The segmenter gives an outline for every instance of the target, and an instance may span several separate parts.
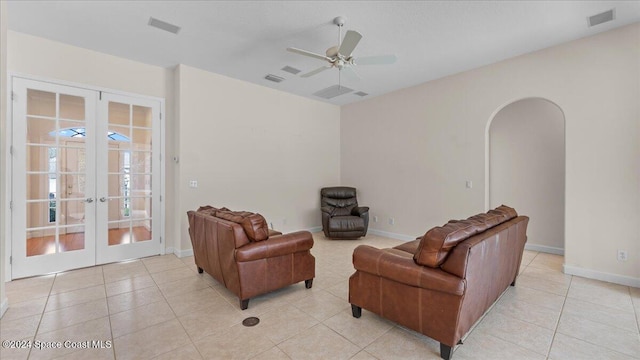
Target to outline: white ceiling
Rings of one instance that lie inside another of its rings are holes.
[[[331,22],[335,16],[344,16],[348,19],[343,31],[354,29],[364,35],[353,56],[396,54],[399,59],[395,65],[357,67],[361,80],[342,79],[342,84],[355,90],[369,93],[368,98],[386,93],[632,23],[640,21],[640,1],[14,1],[8,2],[9,29],[163,67],[172,67],[180,63],[302,96],[320,100],[312,93],[338,83],[338,70],[332,69],[310,78],[301,78],[280,70],[285,64],[307,72],[324,65],[322,61],[286,52],[286,47],[296,47],[319,53],[338,43],[338,28]],[[616,20],[590,28],[586,17],[611,9],[616,8]],[[150,16],[183,27],[178,36],[147,25]],[[344,94],[327,102],[340,105],[364,99],[352,94]],[[286,78],[280,84],[263,79],[269,73]]]

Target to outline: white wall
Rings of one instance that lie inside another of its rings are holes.
[[[508,105],[498,112],[490,124],[489,158],[490,162],[489,178],[490,186],[490,207],[494,208],[502,204],[506,204],[529,216],[527,248],[562,254],[564,249],[565,197],[564,187],[565,182],[564,115],[558,106],[544,99],[531,98],[517,101]]]
[[[9,174],[6,170],[6,150],[8,137],[6,132],[7,126],[7,118],[6,114],[7,108],[7,80],[7,25],[8,21],[7,6],[6,2],[0,0],[0,170],[0,253],[0,262],[3,262],[0,266],[0,318],[4,313],[8,306],[8,301],[5,292],[5,247],[7,235],[5,218],[7,206],[7,195],[6,186]]]
[[[536,52],[343,107],[341,113],[341,183],[359,187],[360,202],[371,207],[371,215],[379,215],[381,222],[371,224],[371,228],[398,234],[415,236],[452,218],[461,218],[483,211],[485,206],[485,128],[497,110],[516,100],[531,97],[541,97],[556,103],[564,112],[566,120],[566,183],[565,270],[571,273],[640,286],[640,164],[640,41],[640,24],[635,24]],[[629,251],[629,260],[621,263],[616,260],[617,248]],[[473,180],[473,189],[465,189],[465,180]],[[396,225],[387,225],[386,217],[395,217]]]
[[[286,232],[320,226],[319,195],[320,187],[340,184],[340,112],[339,107],[189,67],[180,64],[176,83],[179,90],[178,110],[180,127],[179,134],[179,182],[180,216],[182,223],[182,250],[191,249],[186,212],[201,205],[225,206],[233,210],[245,210],[261,213],[276,229]],[[189,188],[189,180],[198,180],[198,189]]]
[[[174,195],[172,191],[175,166],[168,155],[174,152],[174,140],[171,135],[176,126],[173,115],[173,70],[141,63],[69,45],[54,41],[17,32],[8,31],[8,71],[15,73],[99,87],[166,99],[165,105],[166,109],[165,119],[166,127],[166,154],[165,158],[166,170],[166,219],[174,218]],[[165,234],[175,233],[175,222],[167,221],[165,225]],[[172,248],[175,237],[167,236],[167,247]]]

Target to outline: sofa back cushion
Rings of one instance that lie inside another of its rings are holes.
[[[262,215],[250,212],[242,211],[219,210],[215,212],[215,217],[230,221],[241,225],[250,241],[262,241],[268,239],[269,235],[269,229],[266,221]]]
[[[509,207],[503,205],[486,213],[475,215],[465,220],[452,220],[443,226],[430,229],[422,238],[418,247],[414,255],[414,261],[418,264],[435,268],[438,267],[445,261],[449,251],[459,243],[476,234],[484,231],[518,216],[516,211]]]

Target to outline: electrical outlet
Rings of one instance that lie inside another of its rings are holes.
[[[469,189],[473,188],[473,182],[471,180],[467,180],[465,184],[466,188]]]
[[[389,218],[388,222],[390,226],[391,225],[394,225],[395,223],[395,219],[393,218]]]
[[[378,220],[378,216],[373,216],[373,222],[376,222],[377,224]]]
[[[189,187],[192,188],[197,188],[198,186],[198,181],[196,180],[190,180],[189,183]]]
[[[628,254],[626,250],[624,250],[618,249],[617,254],[617,260],[622,262],[627,261],[628,257]]]

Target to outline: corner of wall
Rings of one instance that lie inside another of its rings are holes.
[[[0,140],[0,169],[2,169],[0,176],[0,198],[4,204],[0,204],[0,228],[2,232],[0,236],[0,258],[4,264],[5,254],[5,249],[9,240],[5,220],[7,206],[5,206],[7,196],[6,187],[9,171],[6,171],[6,143],[8,139],[6,135],[7,121],[6,109],[8,93],[6,93],[7,85],[7,23],[8,19],[7,10],[7,3],[4,1],[0,1],[0,110]],[[8,301],[5,290],[5,267],[3,263],[0,267],[0,318],[4,314],[8,307]]]

